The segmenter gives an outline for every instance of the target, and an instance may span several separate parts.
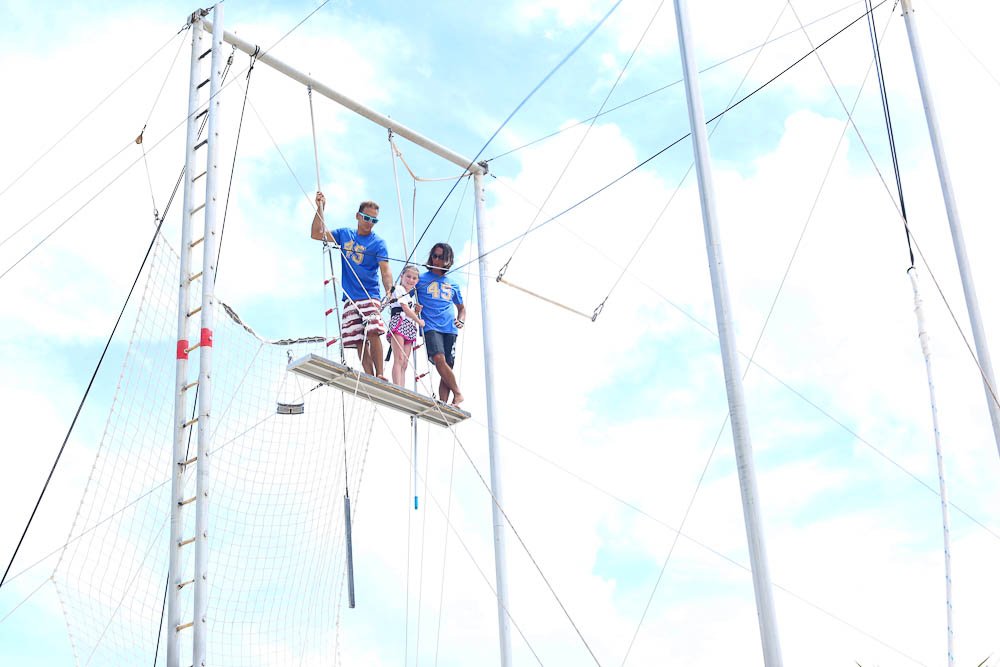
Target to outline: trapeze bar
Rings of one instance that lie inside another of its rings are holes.
[[[256,59],[259,62],[265,64],[299,82],[310,87],[319,94],[385,128],[390,129],[396,134],[461,167],[474,174],[484,174],[488,172],[485,166],[477,164],[386,116],[369,108],[286,64],[266,52],[262,52],[259,47],[227,31],[223,31],[223,40]],[[214,32],[212,21],[202,18],[202,25],[208,32]]]
[[[345,365],[314,354],[310,354],[289,363],[287,370],[368,400],[380,405],[391,408],[434,424],[447,427],[470,418],[471,414],[458,408],[366,374],[357,371]]]

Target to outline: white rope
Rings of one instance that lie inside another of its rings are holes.
[[[942,518],[945,576],[948,667],[954,667],[954,646],[950,534],[950,518],[943,457],[936,399],[936,392],[933,378],[930,345],[923,310],[923,302],[920,294],[916,269],[911,267],[908,271],[914,295],[914,308],[917,320],[918,336],[923,354],[926,368],[937,462]]]
[[[470,561],[495,597],[503,610],[539,665],[543,664],[533,646],[507,607],[502,602],[490,576],[486,574],[469,547],[450,518],[446,517],[447,528],[453,534],[465,551]],[[394,430],[389,427],[389,423],[379,406],[375,404],[374,414],[378,415],[390,436],[403,456],[408,459],[409,455],[396,435]],[[441,504],[434,493],[428,490],[427,498],[434,504],[440,513],[445,514]],[[466,456],[482,481],[484,479],[466,452]],[[456,443],[462,444],[456,434],[453,426],[449,426]],[[525,552],[530,554],[525,547]],[[546,578],[542,574],[543,581]]]
[[[399,215],[401,231],[401,237],[403,245],[404,257],[409,258],[409,254],[402,201],[396,161],[397,156],[402,159],[401,155],[395,147],[392,137],[392,132],[390,128],[389,133],[390,155]]]
[[[471,171],[465,170],[462,174],[455,176],[432,178],[418,177],[409,166],[398,147],[390,135],[389,141],[395,154],[406,169],[414,181],[423,182],[431,182],[452,181],[457,180],[466,176],[471,175]]]

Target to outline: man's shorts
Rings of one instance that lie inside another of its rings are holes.
[[[454,353],[458,335],[456,334],[425,330],[424,335],[424,340],[429,360],[433,363],[433,357],[439,354],[444,354],[445,360],[449,367],[454,367],[455,358]]]
[[[343,345],[347,347],[361,347],[366,337],[373,334],[381,336],[385,334],[387,329],[381,315],[382,303],[377,298],[357,301],[347,301],[344,305],[341,321],[341,331],[343,339]]]

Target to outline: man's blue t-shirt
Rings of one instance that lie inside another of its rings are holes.
[[[454,312],[451,306],[464,303],[459,287],[450,280],[447,274],[443,276],[427,271],[420,276],[416,289],[418,301],[423,307],[420,316],[425,321],[424,330],[455,334],[459,333],[454,323]]]
[[[380,261],[387,260],[388,256],[385,242],[373,232],[366,236],[359,235],[356,228],[341,228],[330,231],[331,235],[341,248],[342,276],[341,280],[345,297],[355,301],[381,298],[378,266]]]

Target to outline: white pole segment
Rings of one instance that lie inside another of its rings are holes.
[[[484,169],[470,160],[442,146],[405,126],[334,90],[308,75],[297,70],[265,52],[260,52],[256,46],[228,32],[223,31],[223,40],[250,55],[257,53],[257,61],[265,64],[301,83],[346,108],[399,135],[441,157],[474,173],[484,173]],[[204,21],[206,31],[214,32],[212,22]]]
[[[915,269],[911,267],[908,271],[914,295],[915,312],[918,326],[918,335],[925,361],[930,398],[932,422],[934,435],[938,470],[944,544],[944,550],[948,667],[954,667],[954,650],[952,592],[950,541],[950,517],[947,491],[936,400],[936,392],[933,378],[930,345],[923,310],[923,305]]]
[[[768,569],[748,422],[731,318],[731,309],[723,261],[720,234],[718,228],[709,149],[696,66],[690,38],[690,31],[685,0],[674,0],[676,20],[688,107],[707,248],[736,456],[764,660],[765,667],[780,667],[782,663],[770,576]]]
[[[194,666],[203,667],[207,664],[208,601],[209,595],[208,569],[209,458],[211,449],[212,363],[214,315],[215,307],[214,288],[217,259],[216,221],[218,208],[219,110],[221,98],[220,93],[224,64],[221,35],[213,35],[212,43],[206,165],[206,199],[204,227],[201,326],[200,335],[199,406],[196,489],[197,500],[196,505],[195,576],[194,591]],[[216,25],[223,25],[224,2],[217,2],[213,16]]]
[[[906,27],[919,88],[921,93],[926,119],[952,238],[971,326],[997,449],[1000,455],[1000,405],[997,401],[997,387],[987,341],[982,322],[975,288],[967,257],[964,238],[936,115],[932,94],[928,84],[920,43],[911,0],[902,0],[902,12]]]
[[[484,238],[485,218],[485,192],[481,172],[474,172],[475,202],[481,306],[483,344],[491,486],[493,498],[492,510],[500,643],[501,667],[510,667],[512,663],[510,635],[510,623],[507,611],[509,607],[508,601],[505,538],[506,523],[501,508],[503,501],[498,437],[499,427],[493,392],[494,384],[491,316],[488,297],[489,287],[493,281],[489,269],[488,246]]]
[[[204,36],[201,20],[192,20],[192,43],[189,92],[181,232],[177,341],[174,434],[172,457],[171,514],[168,576],[166,641],[167,667],[181,667],[180,633],[177,628],[181,625],[182,557],[180,544],[183,539],[183,492],[188,428],[184,428],[188,411],[187,393],[190,389],[187,385],[189,334],[191,251],[191,211],[193,207],[193,181],[196,161],[194,148],[197,138],[198,121],[196,117],[198,108],[199,56],[203,49]]]

